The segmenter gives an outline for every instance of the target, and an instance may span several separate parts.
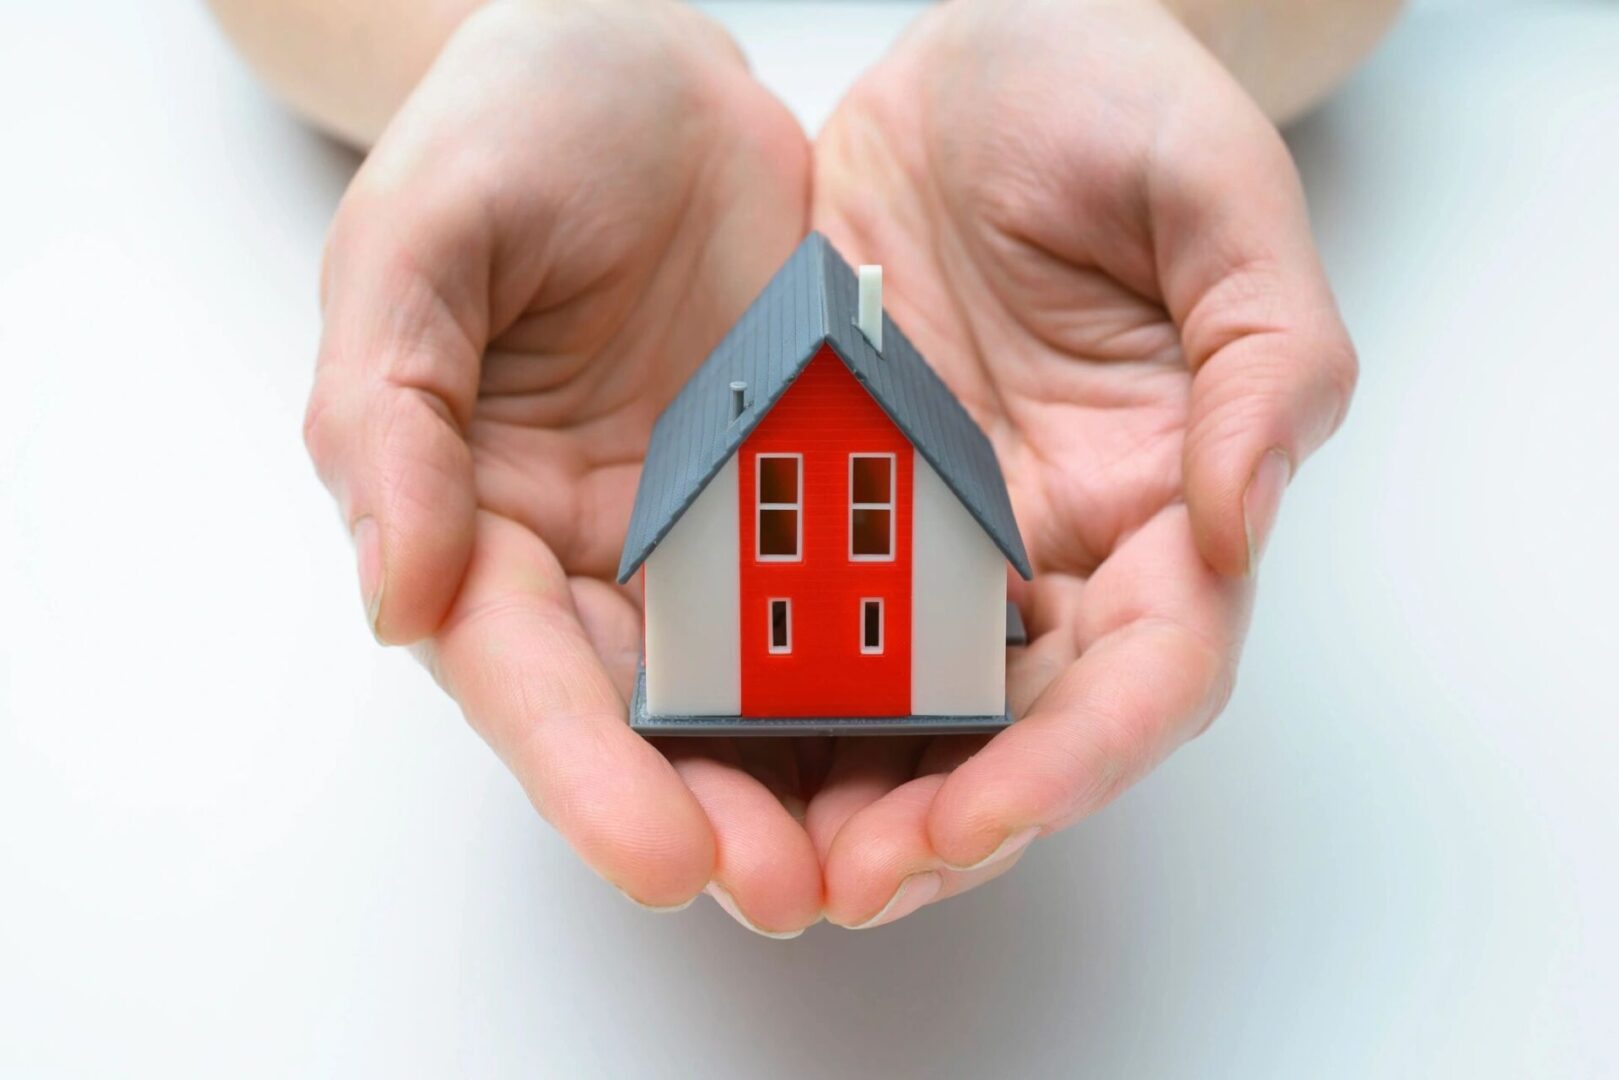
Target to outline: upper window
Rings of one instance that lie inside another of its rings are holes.
[[[894,516],[895,454],[856,454],[850,457],[850,558],[859,561],[880,561],[894,559]]]
[[[800,557],[802,534],[802,454],[760,454],[756,459],[756,535],[757,557],[762,561],[797,561]]]

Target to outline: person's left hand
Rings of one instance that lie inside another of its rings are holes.
[[[960,397],[994,442],[1038,576],[1015,592],[1033,639],[1009,658],[1008,689],[1018,722],[995,737],[840,741],[830,773],[809,802],[807,824],[823,863],[828,919],[849,926],[882,924],[1004,872],[1030,840],[1091,814],[1212,720],[1231,693],[1257,562],[1293,470],[1339,425],[1355,382],[1356,362],[1313,247],[1299,183],[1279,134],[1227,73],[1152,0],[1008,3],[1004,0],[958,0],[931,10],[841,104],[817,142],[814,220],[853,262],[885,263],[891,314]]]

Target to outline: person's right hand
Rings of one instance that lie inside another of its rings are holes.
[[[625,725],[624,707],[641,645],[639,594],[612,584],[649,430],[660,411],[806,232],[809,154],[802,130],[752,78],[731,41],[703,17],[669,2],[601,2],[498,2],[465,22],[385,133],[344,197],[331,234],[322,287],[325,326],[305,437],[322,476],[337,498],[356,545],[363,598],[374,633],[385,643],[418,643],[420,656],[522,783],[534,804],[595,870],[641,904],[683,905],[712,882],[721,904],[758,929],[794,933],[820,916],[821,877],[813,845],[777,793],[786,747],[686,741],[663,754]]]
[[[827,784],[810,799],[806,820],[823,858],[827,919],[849,926],[892,920],[1005,872],[1030,842],[1088,817],[1214,720],[1233,688],[1260,556],[1294,471],[1341,423],[1356,381],[1356,357],[1312,240],[1301,184],[1280,134],[1228,71],[1156,0],[955,0],[932,7],[842,101],[817,140],[814,220],[853,261],[885,263],[887,308],[993,441],[1037,576],[1014,593],[1027,621],[1031,645],[1010,651],[1006,687],[1018,722],[994,736],[840,745]]]

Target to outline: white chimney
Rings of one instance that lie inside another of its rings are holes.
[[[882,267],[878,265],[861,265],[858,269],[859,293],[857,326],[878,353],[882,352],[883,320],[882,295]]]

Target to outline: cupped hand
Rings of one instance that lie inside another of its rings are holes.
[[[795,120],[750,78],[733,44],[705,18],[669,2],[504,2],[487,7],[462,26],[375,147],[344,198],[331,234],[322,286],[325,327],[306,427],[307,443],[353,534],[368,617],[379,640],[411,644],[522,783],[534,803],[594,869],[643,905],[680,906],[710,884],[721,903],[759,929],[790,934],[820,915],[821,881],[816,855],[781,786],[784,748],[711,742],[673,744],[667,756],[626,727],[624,708],[641,642],[639,596],[612,584],[646,442],[655,417],[806,232],[810,149]]]
[[[1212,57],[1152,0],[958,0],[930,11],[847,96],[816,143],[813,219],[853,261],[885,263],[890,311],[994,441],[1037,575],[1016,591],[1033,639],[1009,658],[1009,694],[1020,721],[994,738],[843,742],[807,813],[808,830],[824,863],[827,918],[850,926],[892,919],[1002,873],[1030,841],[1091,814],[1210,722],[1230,695],[1260,554],[1294,470],[1339,425],[1355,383],[1356,361],[1313,247],[1299,182],[1279,134]]]

